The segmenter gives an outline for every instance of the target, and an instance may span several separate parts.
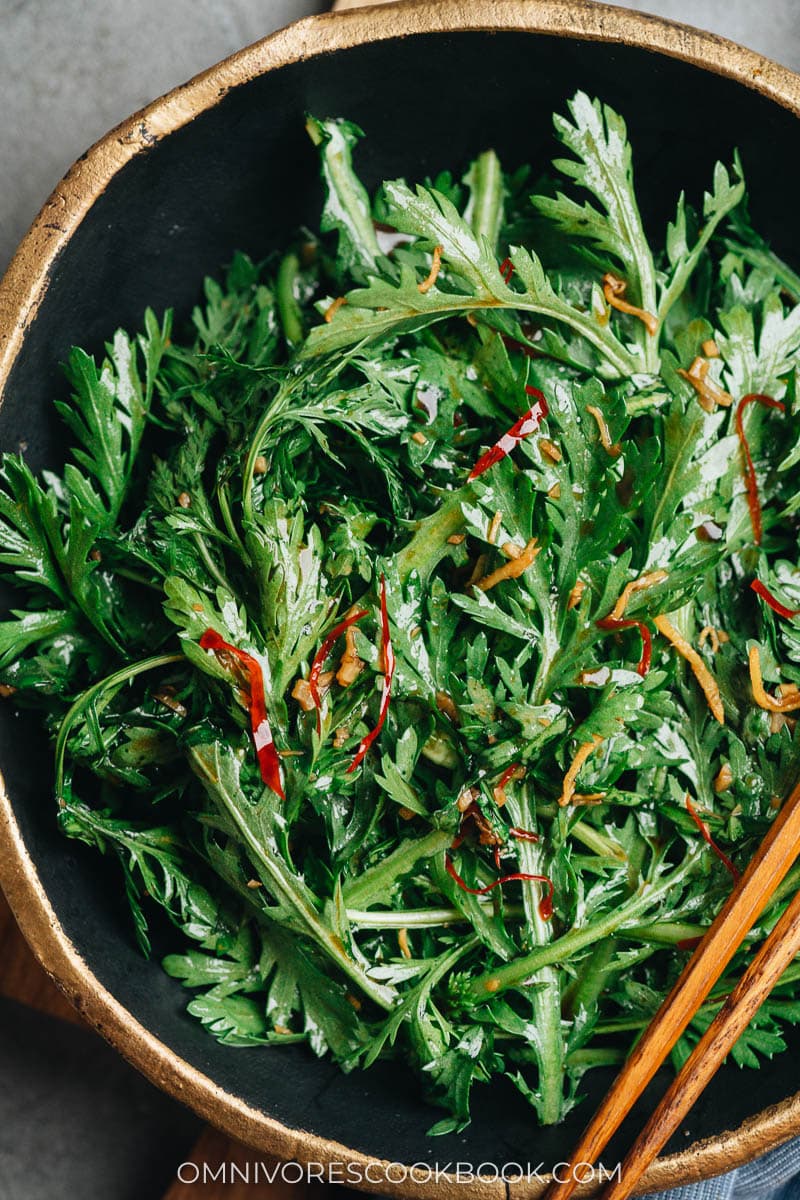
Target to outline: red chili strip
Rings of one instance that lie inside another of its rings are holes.
[[[680,950],[685,951],[692,951],[698,947],[702,940],[702,936],[703,935],[680,940],[676,943],[676,947]]]
[[[491,883],[481,888],[473,888],[467,885],[454,866],[450,854],[445,852],[445,866],[448,873],[462,890],[473,895],[483,895],[506,883],[514,881],[537,881],[547,885],[547,892],[541,899],[539,905],[539,911],[543,921],[552,918],[553,908],[554,885],[548,876],[520,872],[503,875]]]
[[[506,257],[500,265],[499,270],[507,286],[509,284],[515,269],[510,257]]]
[[[525,386],[526,395],[535,397],[536,402],[490,449],[479,458],[468,476],[468,482],[471,482],[504,458],[526,438],[538,430],[542,421],[548,414],[548,406],[542,391],[530,385]]]
[[[718,847],[705,823],[699,815],[693,805],[689,796],[687,795],[685,801],[687,811],[699,830],[703,838],[709,846],[714,854],[730,873],[735,883],[739,882],[741,875],[738,869],[726,854]]]
[[[396,664],[395,654],[392,646],[387,609],[385,578],[383,573],[380,578],[380,596],[382,643],[382,653],[384,668],[384,678],[377,724],[362,740],[348,769],[347,774],[353,773],[363,760],[370,747],[380,734],[388,711],[391,697],[391,686]]]
[[[503,789],[507,783],[511,780],[512,776],[518,771],[522,764],[515,762],[505,769],[500,778],[497,785],[498,789]]]
[[[755,469],[743,425],[743,411],[751,403],[756,402],[768,408],[775,408],[785,413],[785,405],[772,397],[758,393],[752,393],[745,396],[740,400],[736,410],[735,423],[745,462],[744,475],[755,545],[760,545],[763,531],[762,512]]]
[[[782,604],[759,579],[751,581],[751,589],[772,609],[783,618],[790,619],[799,614],[800,614],[800,609],[791,609]]]
[[[280,761],[275,747],[267,713],[262,668],[258,661],[251,655],[228,643],[214,629],[207,629],[198,642],[202,649],[217,653],[221,651],[232,655],[246,670],[249,681],[249,693],[248,706],[253,740],[262,780],[281,800],[286,799],[281,779]]]
[[[540,840],[539,835],[531,831],[516,827],[511,827],[509,830],[509,836],[517,840],[529,842],[537,842]]]
[[[368,609],[359,609],[338,623],[329,633],[324,640],[312,663],[309,676],[309,691],[317,711],[317,731],[319,735],[321,728],[321,697],[319,691],[319,678],[326,659],[336,641],[347,629],[368,614]]]
[[[636,668],[637,673],[642,677],[646,676],[651,666],[652,654],[652,638],[650,630],[645,622],[634,619],[617,619],[608,617],[596,621],[597,627],[603,630],[620,630],[634,627],[638,628],[642,643],[642,652],[640,660]]]

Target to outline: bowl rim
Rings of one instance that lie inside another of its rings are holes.
[[[762,55],[719,36],[639,12],[584,0],[402,0],[395,4],[353,9],[305,18],[245,48],[158,99],[114,128],[75,163],[50,196],[17,250],[0,285],[0,397],[44,295],[56,258],[114,176],[134,157],[220,102],[228,92],[267,72],[298,61],[368,43],[417,34],[465,31],[512,31],[631,45],[688,63],[746,86],[800,117],[800,76]],[[465,1186],[455,1175],[443,1172],[434,1183],[412,1177],[392,1182],[387,1163],[310,1132],[291,1129],[222,1088],[162,1042],[136,1019],[99,981],[59,923],[23,839],[0,774],[0,883],[21,929],[42,966],[94,1029],[155,1085],[192,1108],[208,1122],[255,1149],[283,1160],[358,1166],[361,1180],[348,1185],[386,1195],[455,1197]],[[731,1170],[800,1133],[800,1091],[732,1129],[653,1162],[636,1194],[698,1181]],[[470,1195],[491,1200],[538,1196],[545,1188],[545,1179],[510,1181],[489,1177],[470,1182]]]

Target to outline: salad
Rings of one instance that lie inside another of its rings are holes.
[[[5,703],[38,709],[54,744],[55,801],[62,831],[116,860],[138,943],[189,989],[188,1012],[229,1046],[302,1042],[351,1071],[390,1055],[414,1066],[427,1099],[445,1111],[432,1132],[460,1131],[469,1121],[471,1088],[505,1075],[548,1125],[576,1104],[585,1071],[622,1062],[724,901],[798,776],[800,665],[798,526],[800,278],[750,225],[741,163],[717,164],[704,196],[680,197],[666,233],[643,226],[624,119],[581,92],[554,121],[562,155],[552,168],[507,168],[487,149],[467,169],[416,185],[388,180],[370,197],[352,164],[361,130],[344,120],[308,118],[326,192],[319,233],[304,229],[263,264],[238,253],[174,339],[171,316],[147,312],[139,334],[115,333],[101,362],[75,348],[65,364],[70,396],[55,403],[72,447],[62,473],[34,475],[21,457],[6,453],[0,473],[0,562],[20,605],[0,625],[0,677]],[[791,967],[733,1052],[737,1064],[753,1067],[784,1048],[784,1026],[800,1020],[800,964]],[[672,1055],[680,1065],[800,882],[796,866]]]

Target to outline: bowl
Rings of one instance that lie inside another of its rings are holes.
[[[96,352],[118,326],[137,329],[146,304],[188,315],[206,273],[215,273],[238,247],[260,258],[303,220],[313,222],[322,202],[316,162],[303,130],[304,111],[353,118],[370,134],[359,150],[359,168],[369,185],[402,174],[419,179],[493,144],[506,163],[548,162],[553,152],[549,114],[579,87],[601,96],[626,115],[632,132],[641,196],[648,224],[662,230],[680,188],[699,194],[717,157],[727,159],[738,145],[752,186],[752,216],[783,255],[800,262],[800,234],[794,202],[800,181],[800,77],[721,38],[613,7],[555,0],[411,0],[386,9],[366,9],[305,20],[239,53],[130,118],[80,159],[54,192],[22,244],[0,288],[0,446],[23,450],[34,468],[59,465],[63,449],[51,402],[65,389],[58,365],[74,343]],[[91,1024],[149,1078],[214,1124],[260,1151],[285,1159],[334,1165],[341,1178],[368,1191],[410,1196],[457,1191],[459,1162],[485,1166],[468,1188],[476,1196],[536,1195],[547,1170],[566,1159],[587,1116],[604,1095],[610,1077],[597,1070],[586,1083],[587,1099],[558,1128],[538,1129],[521,1097],[501,1084],[476,1091],[473,1123],[464,1135],[430,1139],[425,1133],[434,1118],[402,1064],[382,1064],[347,1077],[300,1046],[235,1049],[218,1045],[185,1011],[187,992],[137,952],[111,867],[57,832],[49,755],[36,719],[4,713],[0,726],[0,880],[22,928],[42,963]],[[786,1052],[757,1073],[725,1066],[642,1184],[643,1190],[685,1183],[728,1170],[800,1132],[800,1094],[795,1094],[799,1035]],[[646,1095],[603,1159],[616,1163],[653,1099]],[[439,1164],[430,1181],[423,1166],[408,1174],[409,1164]]]

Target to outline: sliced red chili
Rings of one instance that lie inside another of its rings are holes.
[[[547,885],[547,892],[541,899],[539,905],[539,911],[543,920],[548,920],[552,916],[553,910],[554,887],[552,881],[546,876],[521,872],[511,873],[500,877],[491,883],[481,888],[473,888],[467,885],[454,866],[450,853],[445,852],[445,867],[448,873],[462,890],[473,895],[483,895],[506,883],[514,881],[537,881]]]
[[[241,663],[247,673],[249,686],[248,706],[253,740],[262,780],[282,801],[285,797],[281,777],[280,760],[276,751],[267,713],[262,669],[260,663],[251,655],[228,643],[214,629],[207,629],[199,640],[200,648],[216,653],[225,652]]]
[[[741,875],[738,869],[728,856],[721,850],[714,840],[707,826],[694,807],[688,794],[685,800],[686,809],[699,830],[703,838],[717,858],[721,861],[733,878],[734,883],[738,883]]]
[[[496,786],[502,790],[520,768],[522,764],[514,762],[504,770]]]
[[[680,950],[685,951],[692,951],[698,947],[702,940],[702,936],[703,935],[680,940],[676,943],[676,947]]]
[[[790,619],[799,614],[800,614],[800,609],[792,609],[787,607],[780,602],[759,579],[751,581],[751,589],[772,609],[783,618]]]
[[[353,773],[363,760],[370,747],[380,734],[389,708],[391,697],[391,686],[396,664],[395,654],[392,646],[387,607],[385,579],[383,573],[380,578],[380,606],[381,612],[382,654],[384,669],[384,677],[377,724],[362,740],[348,769],[347,774]]]
[[[650,630],[644,621],[633,619],[608,617],[596,621],[597,627],[603,630],[620,630],[635,627],[639,630],[642,643],[642,652],[640,660],[636,668],[637,673],[642,677],[646,676],[651,666],[652,654],[652,638]]]
[[[319,678],[326,659],[336,641],[347,629],[368,614],[368,609],[359,609],[349,615],[336,625],[329,633],[324,640],[312,663],[309,675],[309,691],[317,711],[317,732],[319,735],[321,728],[321,696],[319,690]]]
[[[516,827],[511,827],[509,830],[509,836],[517,840],[536,843],[540,840],[539,835],[531,831]]]
[[[509,256],[507,256],[500,265],[499,270],[502,277],[507,285],[509,284],[515,270],[514,265]]]
[[[736,410],[735,423],[743,453],[745,466],[744,475],[755,545],[760,545],[763,531],[762,512],[755,469],[743,425],[743,411],[751,403],[756,402],[768,408],[775,408],[785,413],[785,405],[772,397],[758,393],[752,393],[745,396],[740,400]]]
[[[542,421],[548,414],[548,406],[542,391],[530,385],[525,386],[526,395],[535,397],[536,403],[486,452],[477,460],[468,477],[468,482],[474,480],[504,458],[526,438],[538,430]]]
[[[511,827],[508,832],[510,837],[519,840],[534,843],[538,843],[540,839],[538,835],[532,832],[516,827]],[[501,870],[500,849],[499,845],[495,845],[494,850],[494,861],[499,872]]]

